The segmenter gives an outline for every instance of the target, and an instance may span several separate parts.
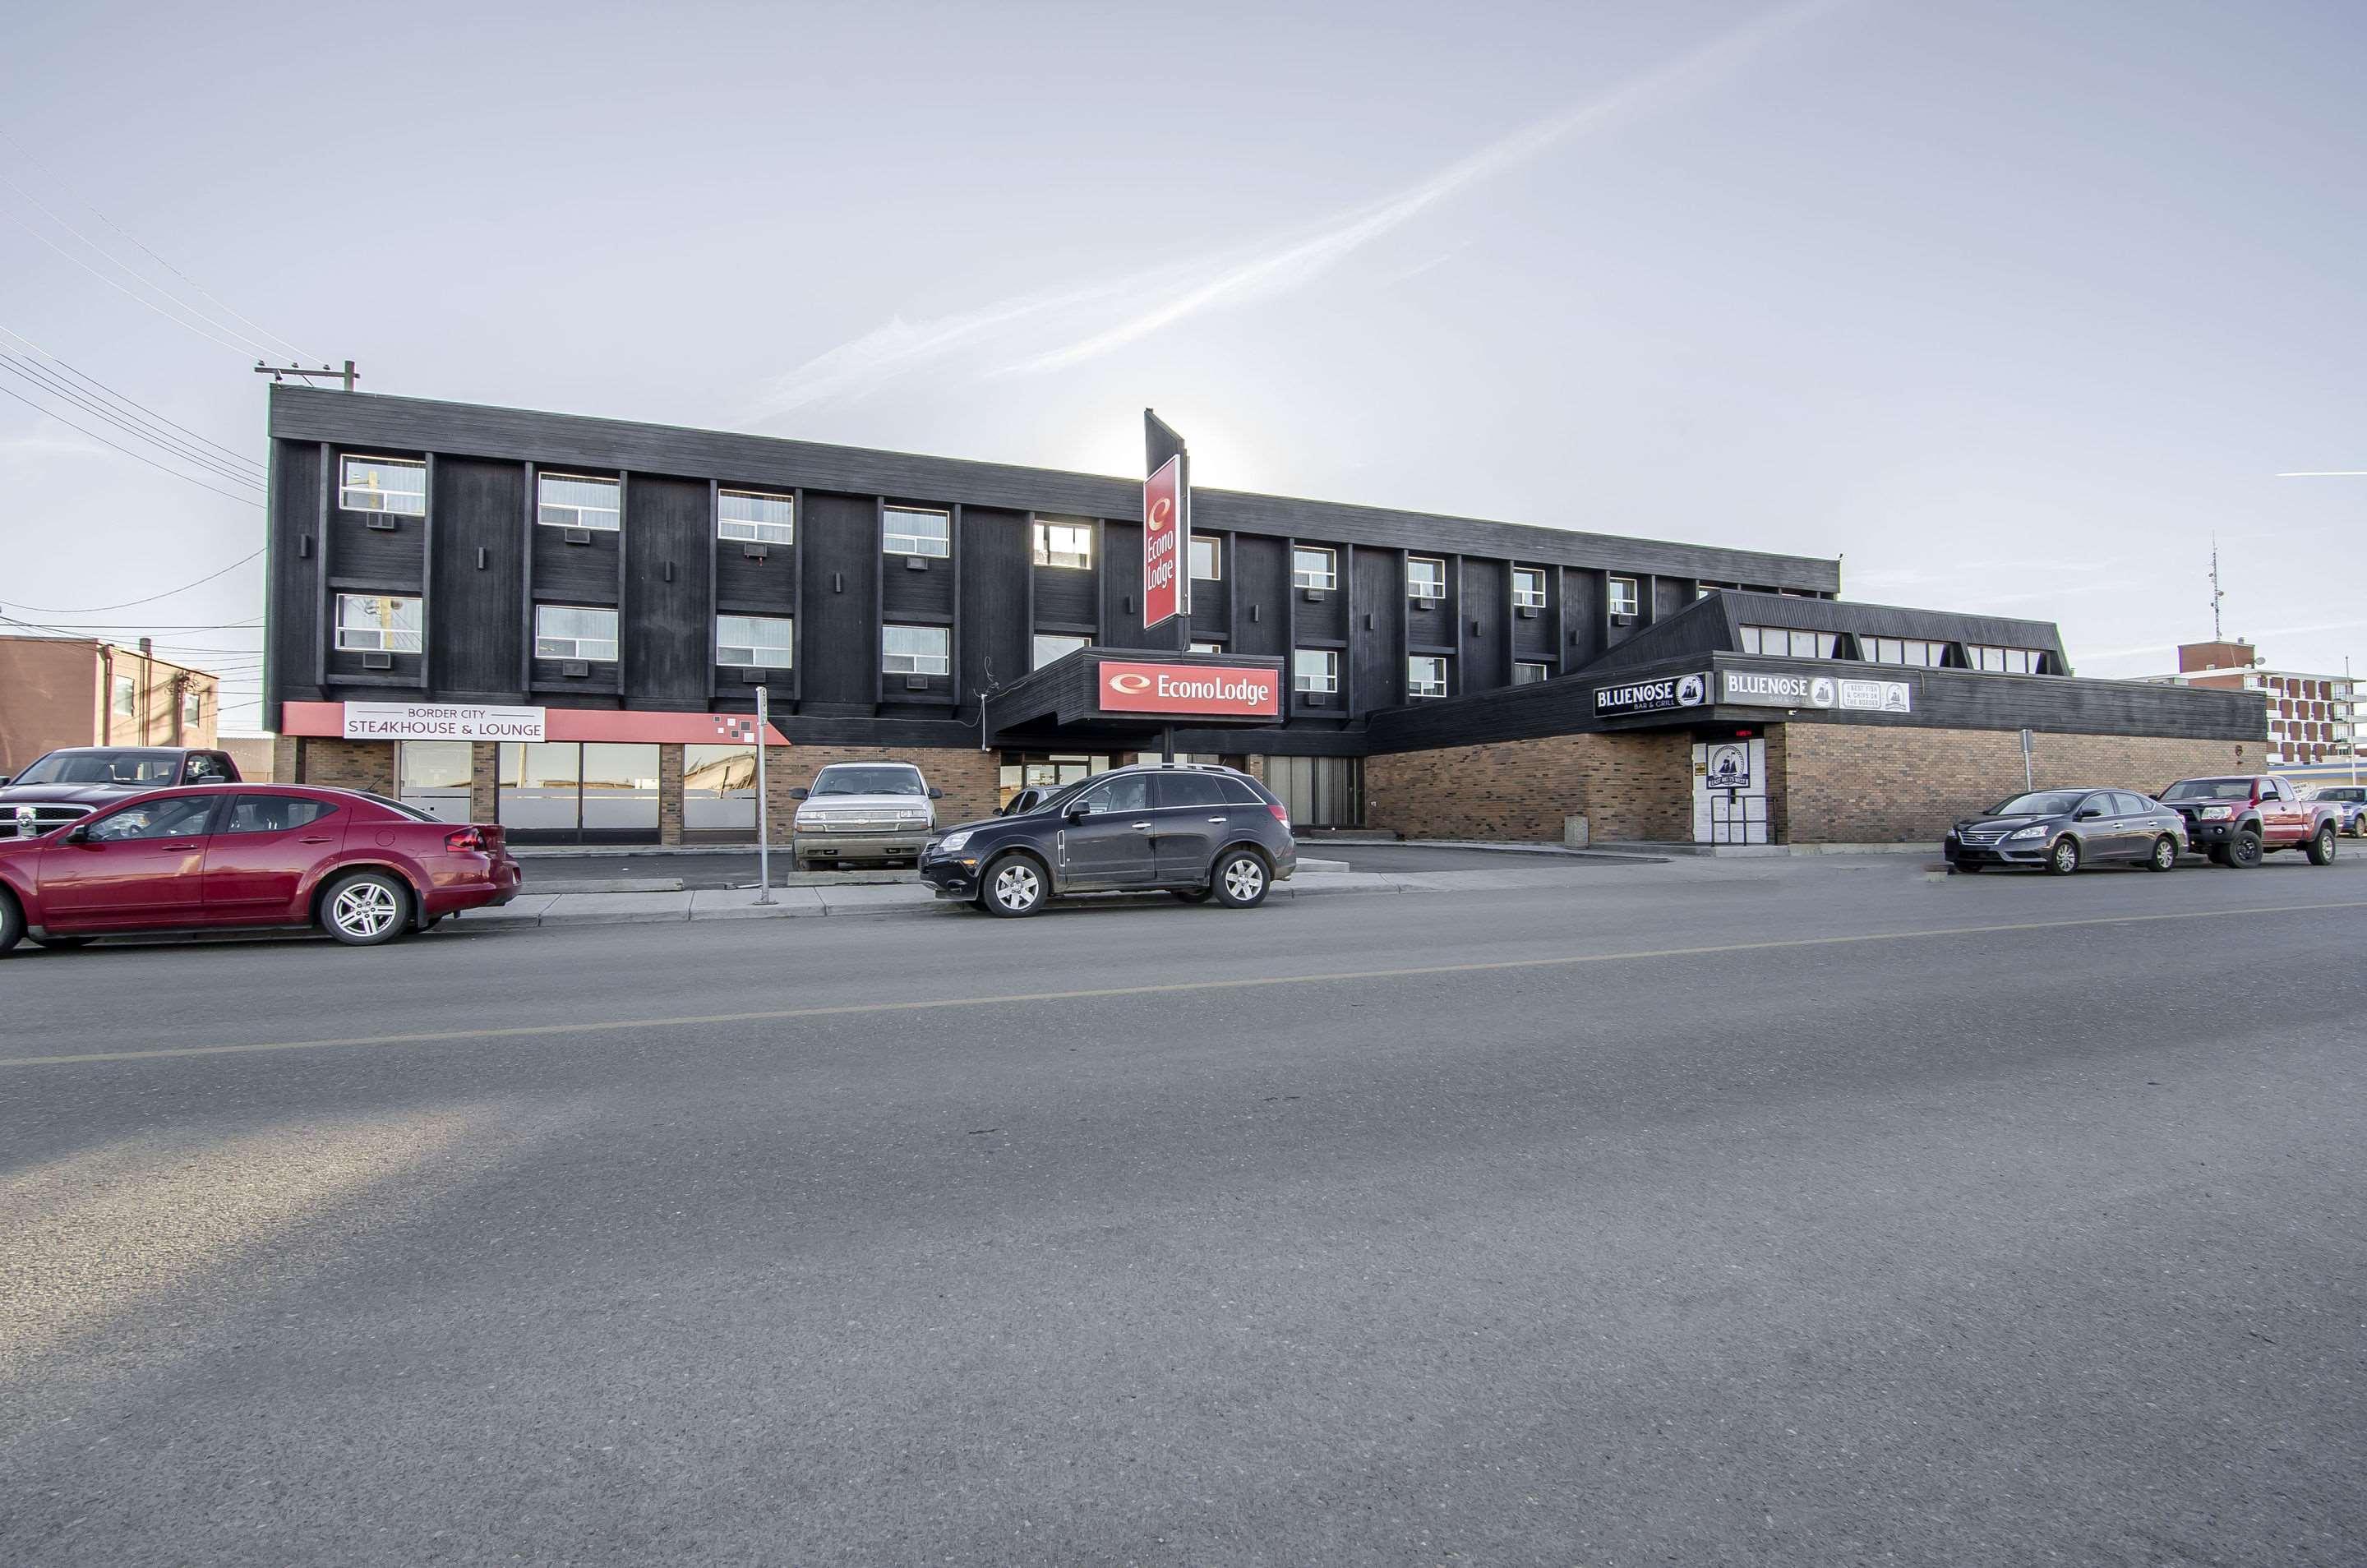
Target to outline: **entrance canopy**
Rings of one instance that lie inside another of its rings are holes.
[[[1284,720],[1284,663],[1275,658],[1089,648],[1066,655],[985,698],[983,728],[990,743],[1010,735],[1056,736],[1082,743],[1096,740],[1112,743],[1167,727],[1277,726]]]

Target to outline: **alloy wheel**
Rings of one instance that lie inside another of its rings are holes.
[[[1263,868],[1251,857],[1244,855],[1237,858],[1228,864],[1224,874],[1226,889],[1232,897],[1246,902],[1256,900],[1263,889],[1264,879]]]
[[[1014,861],[1002,868],[995,877],[993,897],[1003,908],[1014,911],[1026,909],[1036,902],[1040,895],[1040,879],[1034,868],[1023,861]]]
[[[2153,859],[2157,870],[2165,871],[2173,870],[2177,858],[2177,850],[2175,845],[2168,837],[2157,840]]]
[[[2078,868],[2079,852],[2076,843],[2067,837],[2058,841],[2053,853],[2054,868],[2058,874],[2070,874]]]
[[[347,935],[366,939],[382,936],[401,916],[400,905],[391,889],[377,881],[361,881],[338,891],[333,902],[331,919]]]

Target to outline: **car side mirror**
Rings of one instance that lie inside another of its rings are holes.
[[[792,788],[788,793],[789,798],[796,801],[803,801],[810,798],[810,789],[804,787]]]
[[[941,787],[932,786],[927,791],[927,797],[933,800],[944,799],[944,792]]]
[[[10,783],[10,775],[0,774],[0,787],[4,787]]]
[[[61,841],[69,844],[79,844],[88,842],[90,837],[88,826],[78,824],[68,830]]]
[[[1065,814],[1066,819],[1071,822],[1081,821],[1090,815],[1090,807],[1079,803],[1069,807]]]
[[[2094,807],[2084,807],[2076,813],[2075,820],[2088,820],[2100,818],[2102,815],[2101,809]]]

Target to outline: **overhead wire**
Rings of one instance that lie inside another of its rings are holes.
[[[259,460],[207,437],[86,374],[30,338],[5,325],[0,325],[0,336],[10,338],[79,381],[148,420],[165,425],[226,458],[261,473],[265,467]]]
[[[158,432],[58,378],[41,367],[0,349],[0,367],[37,389],[64,399],[72,405],[96,416],[129,434],[218,478],[260,490],[265,487],[259,474],[252,473],[183,439]]]
[[[259,508],[265,503],[258,498],[240,495],[213,486],[112,441],[5,387],[0,387],[0,392],[74,430],[116,450],[213,493]]]
[[[140,605],[175,595],[215,580],[262,556],[266,547],[259,547],[249,554],[212,572],[180,586],[138,599],[103,605],[70,609],[25,604],[14,600],[0,600],[0,606],[9,606],[37,614],[68,615],[92,614]]]

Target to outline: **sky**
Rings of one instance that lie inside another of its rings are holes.
[[[17,6],[0,28],[0,615],[130,639],[225,674],[227,728],[258,726],[261,534],[250,476],[265,456],[263,356],[358,361],[363,389],[1123,474],[1138,473],[1145,405],[1188,435],[1199,483],[1842,559],[1845,598],[2056,620],[2081,674],[2154,674],[2211,629],[2208,568],[2217,540],[2226,622],[2282,669],[2367,671],[2367,474],[2282,479],[2297,470],[2367,470],[2366,6],[2163,0],[1594,4],[1089,5],[265,6]],[[177,452],[100,419],[91,402],[162,434]]]

